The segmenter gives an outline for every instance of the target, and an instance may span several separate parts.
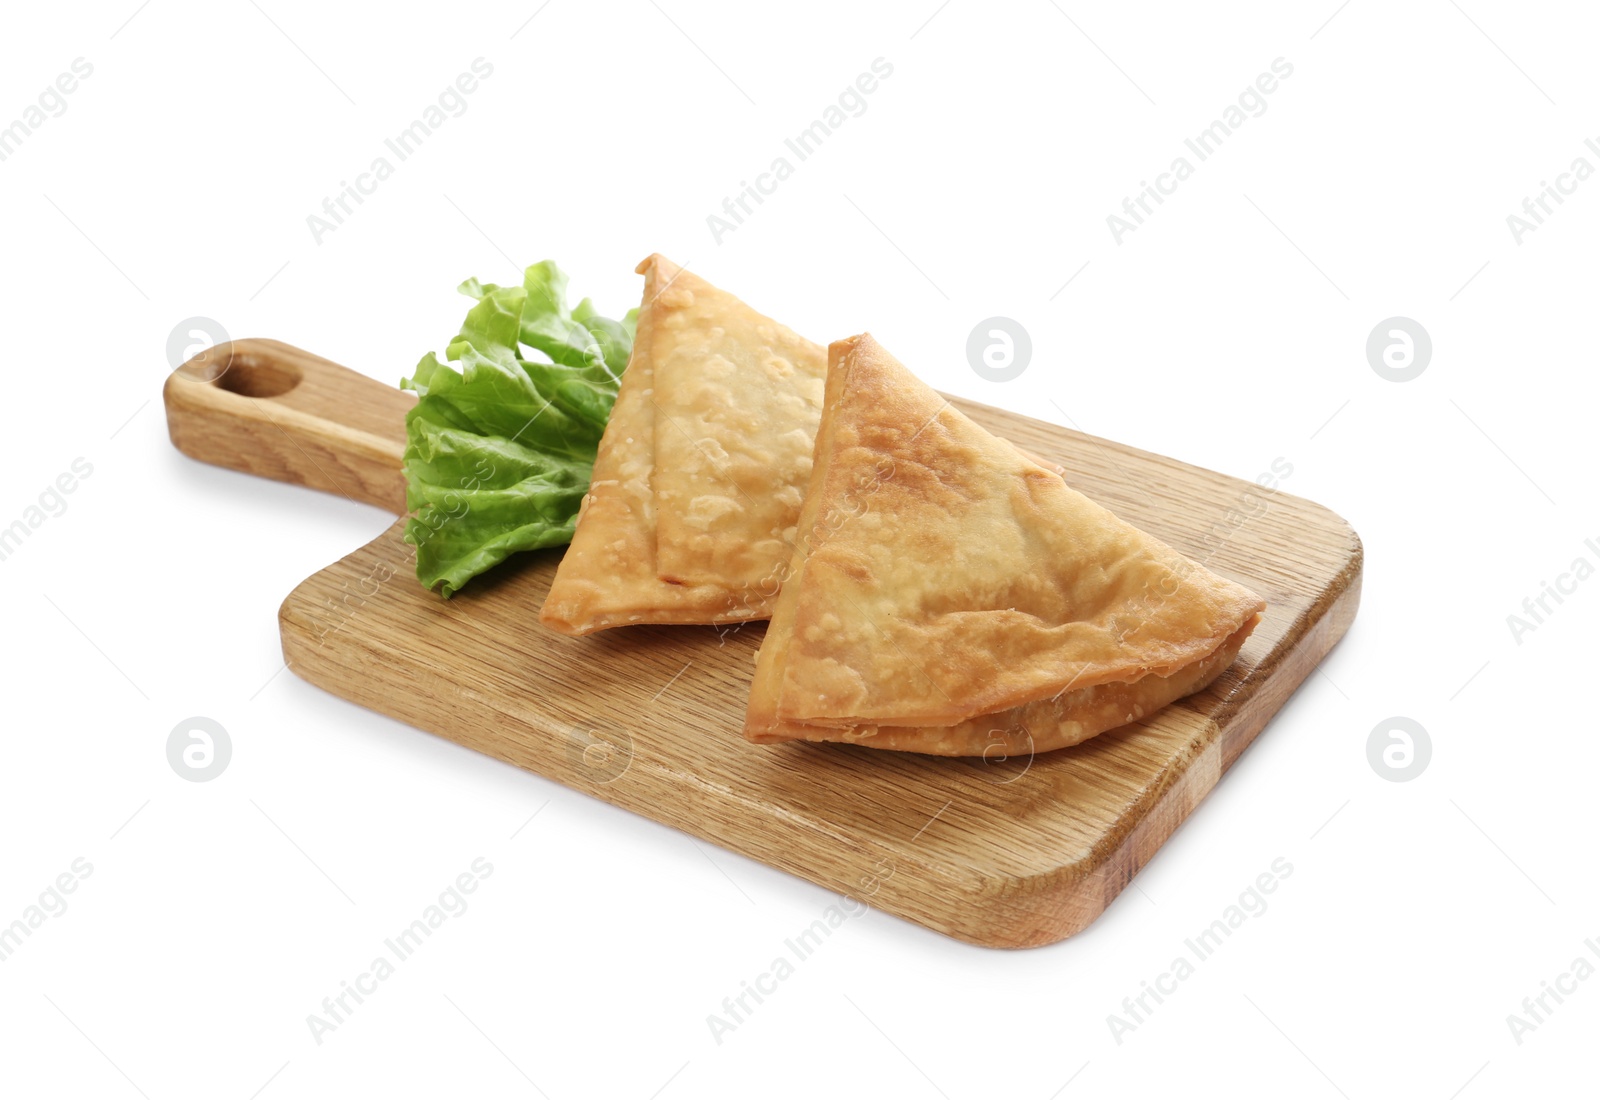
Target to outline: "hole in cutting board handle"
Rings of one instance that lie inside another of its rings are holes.
[[[296,388],[303,379],[298,368],[280,361],[231,350],[228,364],[209,380],[211,384],[229,392],[248,397],[261,399],[278,397]]]

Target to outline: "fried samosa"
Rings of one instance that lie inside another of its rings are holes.
[[[758,656],[745,730],[751,741],[841,741],[896,750],[955,756],[1041,752],[1078,743],[1204,688],[1230,664],[1266,605],[1254,592],[1210,572],[1092,502],[1015,447],[977,425],[913,375],[870,337],[863,335],[833,344],[813,473],[798,523],[797,545]]]

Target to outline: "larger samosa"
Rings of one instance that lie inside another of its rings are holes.
[[[889,749],[955,756],[1042,751],[1067,746],[1139,718],[1208,684],[1231,663],[1265,605],[1258,595],[1207,570],[1090,501],[1015,447],[978,426],[914,376],[869,336],[833,343],[813,475],[800,517],[796,550],[758,657],[745,731],[751,741],[842,741]]]

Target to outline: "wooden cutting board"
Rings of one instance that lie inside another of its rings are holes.
[[[561,551],[523,553],[447,601],[419,586],[401,524],[297,586],[279,611],[285,660],[296,675],[345,698],[967,942],[1018,948],[1059,941],[1091,923],[1192,811],[1348,628],[1359,603],[1363,549],[1350,525],[1318,504],[1023,416],[952,398],[974,421],[1067,468],[1073,486],[1222,575],[1245,583],[1269,600],[1268,611],[1233,666],[1209,690],[1077,747],[1026,759],[943,759],[835,745],[752,746],[739,733],[763,623],[734,628],[633,626],[575,640],[546,630],[536,621]],[[274,340],[245,340],[211,349],[172,374],[165,391],[171,439],[197,459],[403,511],[403,417],[414,397]]]

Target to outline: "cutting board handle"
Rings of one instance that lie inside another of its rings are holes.
[[[416,400],[415,396],[293,346],[267,339],[243,339],[215,345],[173,370],[163,390],[170,438],[179,451],[201,461],[268,478],[343,495],[403,515],[406,510],[402,459],[405,443],[404,417]]]

